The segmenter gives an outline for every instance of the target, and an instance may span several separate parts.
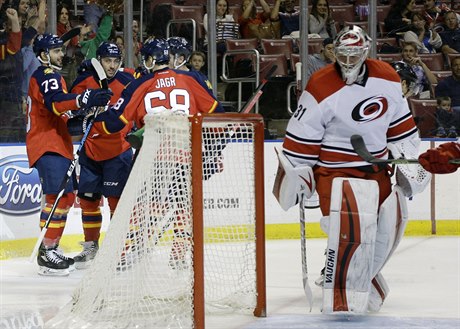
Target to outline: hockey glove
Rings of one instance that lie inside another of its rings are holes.
[[[451,142],[449,143],[445,143],[434,149],[430,149],[419,156],[419,161],[423,168],[428,171],[432,173],[443,174],[455,172],[459,166],[458,164],[450,164],[449,160],[460,157],[460,144],[455,142]]]
[[[110,89],[86,89],[83,93],[77,96],[77,103],[80,108],[87,108],[95,106],[106,106],[110,99],[113,94]]]

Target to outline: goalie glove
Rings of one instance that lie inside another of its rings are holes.
[[[86,89],[83,93],[77,96],[76,100],[79,108],[89,108],[95,106],[103,106],[107,105],[110,99],[113,94],[110,89]]]
[[[449,161],[456,158],[460,158],[460,144],[457,142],[448,142],[450,143],[445,143],[434,149],[430,149],[423,153],[419,157],[419,161],[425,170],[432,173],[443,174],[455,172],[459,166],[458,164],[450,164]]]
[[[282,208],[286,211],[301,201],[302,196],[304,196],[308,199],[312,196],[315,190],[315,182],[312,169],[307,165],[300,165],[294,168],[282,151],[275,148],[279,160],[279,164],[273,188],[273,193]]]
[[[431,174],[424,169],[420,164],[398,164],[396,167],[396,181],[398,186],[400,186],[403,193],[406,197],[410,197],[423,191],[429,183],[431,179]],[[388,144],[388,148],[395,159],[402,158],[406,158],[410,159],[418,157],[418,151],[420,140],[417,136],[412,138]]]

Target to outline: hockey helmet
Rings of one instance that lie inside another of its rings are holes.
[[[48,53],[50,49],[59,48],[63,47],[63,41],[56,35],[50,34],[44,33],[46,34],[41,34],[36,37],[34,41],[33,48],[34,53],[38,56],[42,51],[44,51]]]
[[[98,59],[108,57],[112,57],[121,59],[122,57],[122,53],[120,49],[115,43],[104,41],[99,46],[96,52],[96,56]]]
[[[186,62],[187,61],[188,61],[192,51],[192,47],[188,41],[185,38],[181,37],[171,37],[167,39],[170,50],[170,53],[174,55],[183,56],[184,56]]]
[[[417,84],[417,77],[410,65],[402,61],[399,61],[391,63],[391,65],[399,75],[401,80],[401,82],[406,81],[406,85],[410,93],[408,96],[416,95],[420,92],[419,87]]]
[[[169,47],[167,41],[164,39],[153,39],[145,43],[140,50],[143,61],[146,61],[150,55],[154,59],[156,64],[163,64],[169,62]]]
[[[371,39],[363,29],[358,26],[354,25],[344,27],[338,34],[334,41],[336,60],[341,69],[343,80],[348,84],[352,84],[357,80],[361,68],[368,55],[370,47]]]

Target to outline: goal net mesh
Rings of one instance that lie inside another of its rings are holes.
[[[238,312],[253,313],[257,302],[255,204],[254,124],[250,122],[226,120],[209,121],[201,120],[201,141],[192,139],[191,128],[194,121],[187,116],[169,112],[146,116],[144,141],[98,254],[72,296],[72,301],[49,323],[50,327],[61,328],[194,328],[194,273],[195,267],[193,225],[194,210],[192,206],[196,183],[192,178],[192,169],[198,165],[192,161],[192,147],[201,149],[202,188],[204,288],[205,309],[207,314]]]

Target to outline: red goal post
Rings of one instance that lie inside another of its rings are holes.
[[[160,114],[146,116],[144,141],[98,254],[73,295],[73,300],[49,323],[50,327],[78,328],[85,326],[119,328],[133,327],[204,328],[207,315],[236,313],[251,314],[260,317],[266,316],[264,205],[264,130],[263,119],[260,115],[231,113],[187,116],[167,111]]]

